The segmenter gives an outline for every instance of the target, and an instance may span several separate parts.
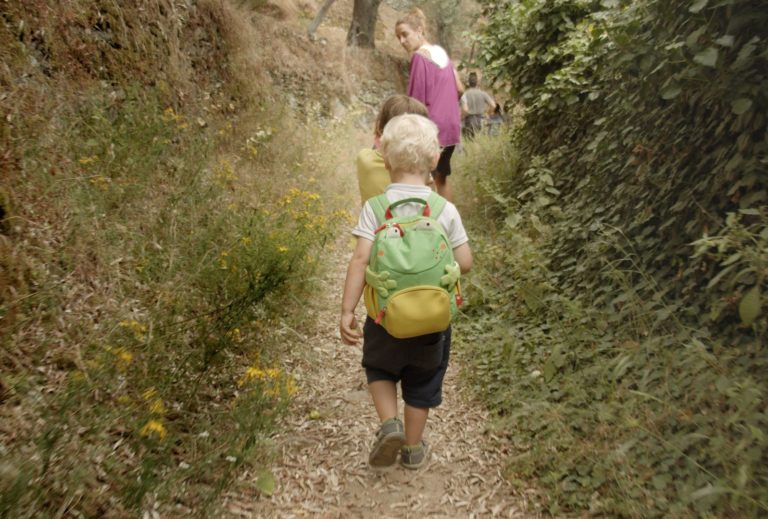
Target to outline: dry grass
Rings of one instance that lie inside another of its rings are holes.
[[[250,14],[226,2],[151,2],[129,7],[108,1],[62,4],[41,2],[34,16],[19,3],[11,3],[1,34],[7,59],[2,79],[8,93],[0,100],[6,125],[1,136],[3,196],[0,326],[2,341],[0,513],[25,517],[70,513],[91,516],[123,516],[154,507],[202,512],[243,465],[265,464],[271,452],[265,440],[292,388],[292,378],[281,369],[267,333],[296,283],[305,279],[317,263],[303,260],[316,254],[334,209],[319,182],[311,183],[304,170],[325,171],[306,151],[296,125],[267,94],[261,61],[246,43],[257,35],[248,21]],[[243,379],[243,373],[268,374]]]

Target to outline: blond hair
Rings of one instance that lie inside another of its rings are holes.
[[[402,24],[406,24],[414,30],[422,29],[422,33],[426,35],[427,29],[427,22],[426,17],[422,10],[417,7],[413,7],[409,12],[397,20],[396,27]]]
[[[404,114],[393,117],[384,128],[381,140],[381,153],[393,173],[416,173],[427,174],[432,170],[435,159],[439,156],[440,150],[438,139],[438,128],[432,121],[422,115],[412,114]]]
[[[395,116],[410,113],[417,114],[428,118],[428,111],[426,107],[423,103],[416,99],[403,94],[394,94],[385,100],[380,109],[376,122],[374,132],[376,136],[381,136],[384,128],[389,121]]]

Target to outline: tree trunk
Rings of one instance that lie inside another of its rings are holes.
[[[308,33],[310,36],[313,35],[319,25],[326,14],[328,10],[335,0],[326,0],[311,24],[308,28]]]
[[[352,21],[347,36],[347,45],[371,48],[375,48],[375,29],[377,18],[378,9],[382,0],[354,0]]]

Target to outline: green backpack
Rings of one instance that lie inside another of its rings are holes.
[[[460,268],[454,257],[450,243],[444,230],[437,220],[447,201],[442,197],[432,192],[426,201],[419,198],[407,198],[390,204],[386,195],[380,195],[369,200],[380,227],[376,230],[368,267],[366,267],[364,297],[367,314],[396,338],[408,338],[446,330],[461,303],[459,280]],[[405,203],[418,203],[424,206],[420,214],[409,216],[393,216],[393,209]]]

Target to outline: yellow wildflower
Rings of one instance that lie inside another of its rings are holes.
[[[110,182],[109,178],[99,175],[91,178],[89,181],[94,187],[103,191],[106,191]]]
[[[248,368],[245,373],[238,382],[238,385],[242,385],[248,382],[253,379],[262,380],[266,378],[266,372],[260,368],[254,366]]]
[[[228,269],[229,265],[227,259],[229,255],[228,251],[224,251],[220,253],[219,262],[219,268],[223,270],[224,270]]]
[[[167,433],[166,429],[162,423],[157,420],[151,419],[140,429],[140,434],[145,437],[150,437],[155,436],[162,440],[166,437]]]
[[[119,348],[113,352],[116,357],[116,365],[118,370],[122,372],[126,371],[133,360],[133,354],[130,352],[122,348]]]
[[[235,343],[240,343],[244,340],[243,339],[241,332],[239,328],[235,328],[225,333],[227,334],[224,335]]]
[[[164,415],[166,411],[163,400],[158,398],[152,401],[149,407],[151,414],[160,415]]]
[[[156,397],[157,396],[157,392],[155,388],[154,387],[150,387],[142,393],[142,397],[147,401],[152,399]]]
[[[285,382],[285,389],[288,396],[293,396],[298,392],[298,388],[294,378],[292,377],[288,377]]]
[[[177,115],[172,107],[169,107],[164,110],[162,118],[167,122],[172,120],[175,121],[179,119],[179,116]]]
[[[283,253],[287,253],[289,250],[289,248],[285,246],[280,246],[277,248],[278,252]]]
[[[92,156],[84,157],[79,159],[79,163],[82,165],[86,165],[94,163],[98,160],[98,156],[94,155]]]
[[[137,341],[143,342],[145,338],[147,329],[146,325],[144,325],[135,320],[125,320],[118,323],[122,327],[128,329],[132,331]]]

